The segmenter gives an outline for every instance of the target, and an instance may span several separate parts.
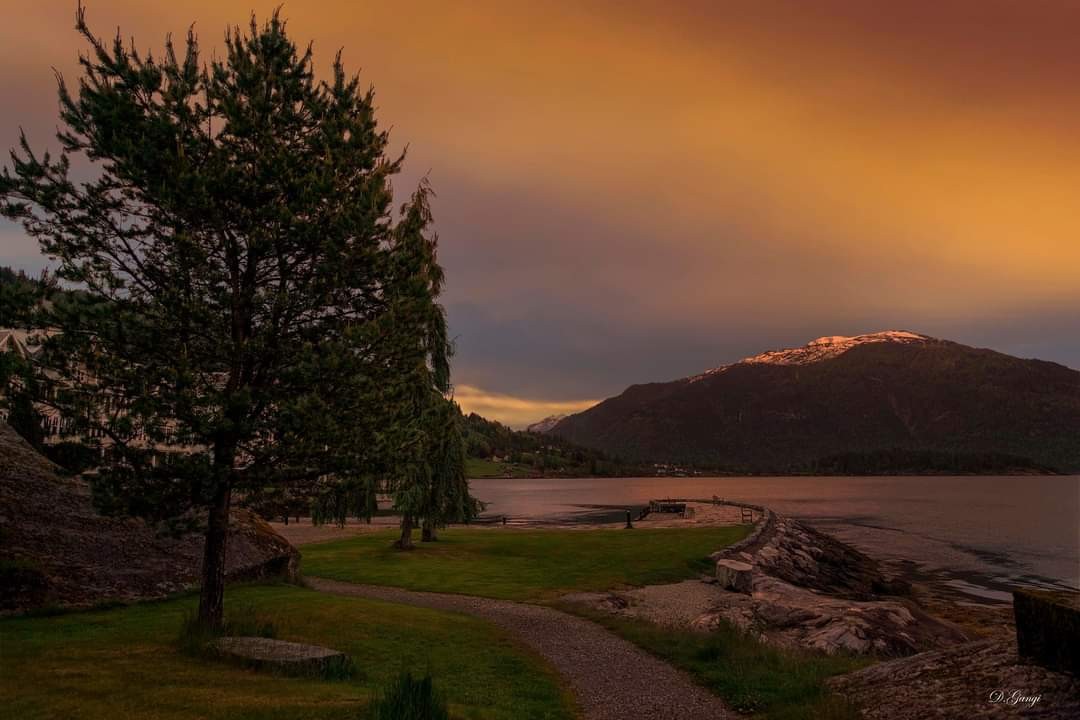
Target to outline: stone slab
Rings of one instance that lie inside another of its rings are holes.
[[[318,674],[335,666],[344,667],[348,665],[348,656],[341,652],[330,648],[259,637],[224,637],[215,641],[214,646],[221,655],[241,662],[246,665],[260,669],[267,669],[293,675],[305,675]]]

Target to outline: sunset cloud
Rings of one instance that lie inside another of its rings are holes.
[[[336,50],[376,88],[379,117],[398,148],[409,145],[406,175],[394,184],[402,193],[427,172],[438,194],[434,209],[447,276],[446,306],[457,347],[455,382],[514,399],[590,398],[611,395],[631,383],[685,376],[771,348],[798,345],[815,336],[857,334],[898,327],[1080,367],[1080,216],[1075,209],[1080,177],[1080,4],[1045,0],[916,0],[888,4],[851,0],[552,2],[382,3],[329,0],[283,7],[296,38],[314,38],[317,68],[324,73]],[[36,145],[49,143],[57,120],[53,68],[77,77],[73,3],[19,5],[19,22],[0,27],[0,148],[15,143],[20,124]],[[167,31],[179,35],[193,20],[207,55],[219,47],[225,24],[245,22],[252,7],[264,18],[279,0],[199,0],[148,7],[138,0],[96,0],[88,5],[91,25],[106,35],[119,26],[143,48],[159,48]],[[0,262],[33,265],[34,245],[10,227],[0,229]]]
[[[467,385],[457,385],[454,390],[454,398],[465,413],[476,413],[486,418],[501,422],[511,427],[519,429],[550,416],[576,413],[595,405],[600,400],[542,401],[528,399],[500,393],[487,392],[479,388]]]

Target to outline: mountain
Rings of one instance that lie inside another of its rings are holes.
[[[887,331],[852,337],[824,336],[802,347],[767,352],[684,379],[631,386],[621,394],[556,423],[550,434],[628,460],[691,463],[705,467],[755,472],[834,471],[1003,471],[1030,466],[1080,471],[1080,372],[1055,363],[1024,359],[905,331]]]
[[[568,416],[565,414],[558,414],[549,416],[535,423],[531,424],[526,427],[526,432],[535,433],[547,433],[553,428],[562,420]]]

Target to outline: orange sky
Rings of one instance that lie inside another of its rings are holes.
[[[984,0],[884,3],[831,0],[769,2],[397,3],[324,0],[283,6],[297,39],[315,39],[316,61],[325,68],[337,49],[376,86],[381,118],[399,144],[410,143],[408,184],[428,170],[439,196],[436,213],[449,280],[447,302],[458,343],[457,379],[481,393],[533,398],[537,408],[611,394],[630,382],[668,379],[780,345],[800,344],[816,336],[900,327],[1080,366],[1080,158],[1080,3],[1063,0]],[[72,76],[79,41],[71,30],[74,1],[0,2],[9,21],[0,31],[0,145],[13,143],[21,123],[38,146],[50,140],[56,107],[51,65]],[[179,3],[89,0],[89,23],[104,35],[121,28],[146,49],[194,21],[207,51],[217,43],[226,23],[244,23],[252,6],[262,15],[279,3],[254,0]],[[33,245],[10,226],[0,228],[0,261],[34,266]]]

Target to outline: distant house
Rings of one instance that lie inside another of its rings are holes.
[[[47,443],[59,442],[71,436],[74,429],[74,420],[65,417],[53,407],[43,402],[35,402],[35,410],[41,418],[41,426]],[[23,330],[0,328],[0,352],[13,353],[26,360],[33,361],[40,349],[31,340],[31,333]],[[48,397],[55,397],[56,386],[50,383],[42,390]],[[8,410],[0,404],[0,419],[7,421]],[[0,386],[0,401],[5,397],[7,389]]]
[[[28,332],[19,330],[0,328],[0,352],[13,352],[24,358],[30,358],[32,354],[30,349],[27,345]]]
[[[39,389],[34,408],[40,417],[45,442],[51,444],[79,439],[81,436],[106,440],[105,434],[101,429],[91,427],[80,434],[76,432],[76,423],[74,418],[65,416],[48,401],[57,399],[57,394],[65,389],[65,383],[49,372]],[[34,341],[34,334],[20,329],[0,328],[0,353],[14,353],[32,363],[40,352],[40,348]],[[0,421],[7,421],[8,410],[0,403]],[[6,396],[7,388],[0,387],[0,401]],[[112,410],[116,403],[108,402],[106,406],[107,410]]]

